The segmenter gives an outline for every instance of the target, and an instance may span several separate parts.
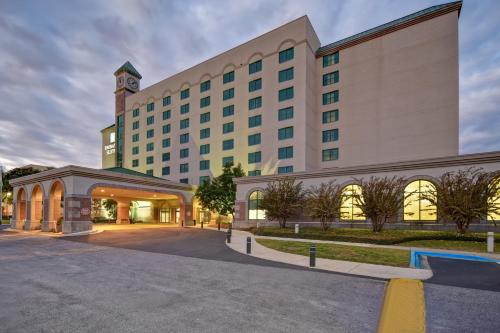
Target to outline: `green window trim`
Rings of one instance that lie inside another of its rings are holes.
[[[185,173],[189,172],[189,164],[187,163],[183,163],[179,165],[179,172],[181,173]]]
[[[261,170],[255,169],[257,170],[252,170],[248,171],[248,176],[260,176],[261,174]]]
[[[282,167],[278,167],[278,174],[289,173],[293,173],[293,166],[280,166]]]
[[[189,179],[187,178],[182,178],[178,181],[181,183],[189,184],[187,183],[189,183]]]
[[[339,158],[339,152],[338,148],[332,148],[330,149],[326,149],[322,150],[322,161],[331,161],[338,160]]]
[[[204,129],[200,129],[200,139],[205,139],[210,137],[210,128],[202,128]]]
[[[147,112],[151,112],[154,111],[154,102],[150,103],[148,103],[147,106]]]
[[[230,88],[223,91],[223,100],[226,100],[234,98],[234,88]]]
[[[288,139],[293,138],[294,134],[294,130],[293,126],[288,126],[290,127],[280,128],[278,131],[278,140],[284,140]]]
[[[210,161],[208,160],[201,160],[199,163],[199,170],[209,170],[210,168]]]
[[[224,166],[228,164],[234,164],[234,157],[232,156],[227,156],[222,158],[222,165]]]
[[[287,61],[292,60],[294,57],[294,48],[292,47],[293,48],[289,48],[280,52],[279,53],[279,63],[283,63]]]
[[[189,148],[184,148],[179,150],[179,156],[182,160],[182,158],[186,158],[189,157]]]
[[[339,91],[337,90],[334,91],[325,93],[322,96],[322,104],[325,105],[326,105],[338,102],[339,100]]]
[[[170,161],[170,152],[166,152],[162,154],[162,160],[163,162]]]
[[[138,155],[139,153],[139,148],[138,146],[134,146],[133,148],[132,146],[132,155]]]
[[[141,111],[137,108],[138,109],[134,109],[132,113],[133,115],[133,117],[138,117],[140,112]]]
[[[223,107],[223,117],[231,116],[234,115],[234,105],[230,105]]]
[[[139,121],[134,121],[132,124],[132,129],[134,130],[139,129],[139,123],[140,125]]]
[[[132,135],[132,142],[138,142],[139,140],[139,133],[136,133]]]
[[[147,143],[146,147],[146,151],[149,152],[153,151],[154,149],[154,143],[152,142],[148,143]]]
[[[254,134],[248,135],[248,146],[250,146],[257,145],[261,143],[261,133],[256,133]]]
[[[235,78],[235,75],[234,71],[230,71],[232,72],[228,72],[224,74],[223,75],[223,84],[230,83],[228,82],[233,82]]]
[[[335,71],[333,72],[324,74],[323,77],[323,86],[326,86],[340,82],[339,81],[339,71]]]
[[[154,164],[154,156],[147,156],[146,159],[146,164],[149,165]]]
[[[210,96],[207,96],[200,99],[200,108],[204,108],[209,106],[210,104]]]
[[[153,115],[146,118],[147,122],[146,122],[148,126],[154,124],[155,117],[153,116],[155,115]]]
[[[167,96],[163,98],[163,106],[167,106],[171,104],[171,96]]]
[[[229,123],[224,123],[223,126],[223,134],[225,134],[229,133],[234,132],[234,122],[227,122]]]
[[[146,138],[153,138],[154,136],[154,129],[151,129],[147,131],[146,134]]]
[[[165,110],[164,112],[163,110],[162,118],[163,120],[167,120],[171,118],[171,110]]]
[[[279,90],[278,94],[278,98],[279,102],[280,102],[292,99],[294,98],[294,86],[290,87]]]
[[[248,109],[251,110],[259,108],[262,106],[262,97],[260,96],[257,97],[249,99],[248,104]]]
[[[261,161],[261,151],[256,151],[258,152],[254,152],[248,153],[248,164],[253,164],[262,162]]]
[[[168,175],[170,175],[170,168],[169,166],[166,166],[162,167],[162,174],[163,176]]]
[[[189,113],[190,109],[189,103],[187,103],[180,106],[180,114],[184,114]]]
[[[210,152],[210,144],[203,144],[205,145],[200,145],[200,155],[202,155],[209,154]]]
[[[261,115],[257,115],[248,118],[248,127],[251,128],[261,126],[262,122],[262,117]]]
[[[171,143],[171,142],[170,138],[166,138],[162,139],[162,148],[166,148],[170,147]]]
[[[186,119],[181,119],[179,124],[180,128],[180,129],[184,129],[189,128],[190,124],[189,118],[184,118]]]
[[[292,67],[279,71],[278,74],[278,82],[285,82],[291,80],[293,80],[294,76],[294,67]]]
[[[334,64],[338,64],[339,62],[339,53],[338,51],[332,54],[323,56],[323,67],[327,67],[332,65]]]
[[[253,80],[248,83],[248,91],[251,92],[259,90],[262,88],[262,79],[261,78]]]
[[[210,176],[200,176],[199,179],[199,184],[201,185],[207,183],[211,182],[210,181]]]
[[[288,146],[286,147],[282,147],[278,148],[278,159],[280,160],[285,159],[289,159],[293,158],[294,154],[293,150],[293,146]]]
[[[222,149],[223,151],[230,150],[234,149],[234,139],[227,139],[229,140],[224,140],[222,143]]]
[[[210,90],[211,86],[211,81],[209,80],[205,81],[200,83],[200,93]]]
[[[132,167],[139,167],[139,161],[138,159],[134,159],[133,161],[132,159]]]
[[[259,72],[262,70],[262,60],[258,60],[254,62],[249,64],[249,75],[252,74]]]
[[[200,124],[205,123],[210,121],[210,112],[208,112],[200,114]]]
[[[322,123],[325,124],[335,122],[339,120],[339,111],[337,110],[329,110],[331,111],[327,111],[323,112],[322,117]]]
[[[293,106],[284,108],[278,110],[278,121],[283,121],[289,119],[293,119],[294,115],[294,113]]]
[[[165,124],[167,125],[163,125],[162,128],[162,132],[163,134],[167,134],[171,132],[171,125],[169,124]]]
[[[180,98],[181,100],[189,98],[190,94],[190,90],[191,89],[187,88],[183,90],[181,90],[180,94]]]
[[[326,130],[322,131],[322,142],[324,143],[329,142],[338,141],[339,137],[339,133],[338,129],[328,129],[330,130]]]
[[[184,144],[189,142],[189,133],[182,133],[184,134],[180,134],[179,139],[180,144]]]

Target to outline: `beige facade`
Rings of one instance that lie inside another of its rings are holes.
[[[301,172],[336,167],[345,167],[458,155],[458,19],[461,2],[433,7],[337,42],[322,47],[308,18],[304,16],[182,72],[141,90],[139,86],[140,74],[128,63],[117,71],[116,114],[123,128],[123,135],[117,134],[118,166],[178,181],[199,184],[201,177],[211,177],[220,173],[224,158],[231,157],[235,163],[241,163],[245,171],[267,175],[283,172]],[[293,67],[293,78],[280,82],[279,72]],[[280,110],[293,107],[293,118],[279,120]],[[280,90],[293,87],[293,97],[282,100]],[[249,137],[260,133],[260,143],[249,145]],[[255,79],[261,79],[261,88],[251,91],[250,86]],[[250,108],[251,100],[260,97],[262,102],[260,107]],[[261,125],[250,127],[254,116],[261,116]],[[293,50],[293,56],[282,62],[284,50]],[[252,73],[250,69],[256,61],[261,61],[261,69]],[[234,71],[234,80],[224,83],[224,75]],[[235,114],[224,114],[224,108],[233,105]],[[324,66],[325,57],[335,59],[331,65]],[[224,133],[223,127],[233,126],[234,130]],[[202,138],[201,131],[210,131],[209,137]],[[136,78],[136,85],[127,86],[129,80]],[[108,165],[103,148],[103,167]],[[209,153],[200,152],[208,146]],[[325,79],[324,74],[335,73]],[[184,112],[189,103],[189,112]],[[189,142],[180,142],[187,137]]]

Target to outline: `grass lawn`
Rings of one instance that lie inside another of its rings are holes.
[[[316,244],[317,252],[317,257],[322,258],[351,261],[365,263],[385,265],[401,267],[409,267],[409,262],[410,252],[406,250],[375,248],[368,248],[356,246],[351,246],[331,244]],[[294,241],[287,241],[263,239],[255,239],[259,244],[280,251],[300,255],[309,256],[309,251],[310,243]]]
[[[293,228],[282,229],[275,227],[266,227],[262,228],[252,228],[251,230],[254,234],[264,236],[313,239],[376,244],[385,245],[395,245],[444,249],[477,252],[486,252],[486,233],[468,233],[463,236],[457,236],[456,232],[444,231],[403,230],[384,230],[378,233],[374,233],[369,229],[341,228],[324,231],[318,228],[301,228],[299,234],[295,234]],[[500,253],[500,237],[497,235],[495,245],[495,252]]]

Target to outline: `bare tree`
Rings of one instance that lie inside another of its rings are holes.
[[[470,168],[468,169],[445,173],[439,178],[439,182],[435,185],[435,189],[429,189],[422,197],[430,202],[437,207],[438,215],[445,223],[455,223],[458,234],[465,234],[471,222],[480,220],[500,214],[500,179],[496,178],[494,174],[481,171],[481,169]]]
[[[350,195],[353,199],[353,205],[360,209],[365,217],[371,221],[373,232],[380,232],[387,221],[393,218],[397,218],[400,211],[404,206],[405,199],[411,195],[411,193],[404,194],[406,180],[402,177],[382,178],[372,176],[368,180],[356,179],[361,188],[361,192],[355,192]]]
[[[320,220],[322,229],[325,231],[329,229],[333,221],[340,217],[340,211],[344,198],[342,195],[342,189],[339,185],[335,185],[333,180],[327,183],[323,183],[319,186],[313,186],[308,190],[306,192],[306,212],[309,216]]]
[[[302,182],[295,183],[295,178],[290,177],[286,177],[281,180],[269,183],[263,193],[263,198],[258,208],[265,210],[266,218],[271,221],[276,220],[279,222],[280,228],[285,228],[288,219],[298,216],[302,208],[304,197],[304,192],[302,189]]]

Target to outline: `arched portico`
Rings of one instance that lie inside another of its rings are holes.
[[[28,205],[27,197],[27,193],[24,187],[18,187],[15,196],[15,200],[13,203],[13,208],[14,214],[11,225],[11,228],[16,229],[23,229],[26,221],[28,217],[28,213],[27,209]]]
[[[31,191],[30,202],[29,207],[26,208],[30,210],[30,219],[27,220],[24,226],[24,230],[36,230],[41,229],[44,211],[43,207],[44,195],[43,187],[39,184],[35,184]]]
[[[44,220],[42,224],[42,231],[62,231],[62,225],[64,222],[64,184],[62,180],[59,179],[52,182],[49,190],[47,203],[45,206],[46,212]]]

